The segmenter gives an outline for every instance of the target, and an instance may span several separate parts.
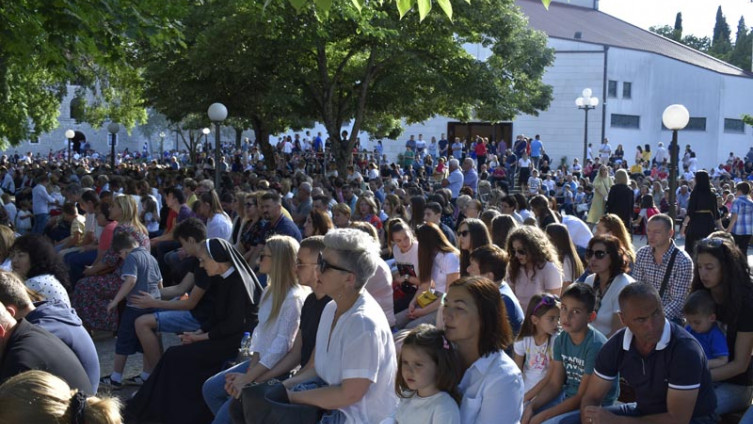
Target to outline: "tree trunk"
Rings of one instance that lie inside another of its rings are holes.
[[[256,141],[264,157],[264,161],[267,169],[274,172],[276,168],[275,150],[271,145],[269,139],[271,134],[259,120],[254,120],[253,125],[254,131],[256,135]]]
[[[243,128],[235,127],[234,126],[235,134],[235,145],[236,149],[241,149],[242,141],[242,134],[244,130]]]

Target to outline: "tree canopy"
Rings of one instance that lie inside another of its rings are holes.
[[[88,104],[84,101],[79,107],[80,117],[96,125],[100,124],[107,118],[119,121],[129,127],[145,117],[139,66],[135,58],[136,51],[144,45],[180,42],[180,24],[171,18],[175,9],[173,3],[154,0],[101,0],[93,3],[71,0],[16,0],[3,2],[0,8],[0,20],[3,24],[3,30],[0,34],[0,97],[4,106],[0,111],[0,142],[15,144],[35,137],[56,127],[61,99],[67,93],[66,84],[70,82],[82,87],[81,97],[87,89],[97,95],[95,102]]]

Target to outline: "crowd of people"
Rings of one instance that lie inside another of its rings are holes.
[[[710,172],[698,168],[695,154],[688,146],[675,196],[668,196],[668,155],[661,142],[652,156],[650,146],[639,147],[632,167],[620,145],[613,151],[606,139],[582,166],[576,161],[553,168],[541,138],[520,136],[510,145],[477,137],[463,141],[411,136],[397,163],[390,163],[379,148],[372,153],[355,150],[346,175],[339,175],[323,140],[309,136],[284,137],[276,150],[278,169],[268,169],[253,142],[223,152],[233,163],[191,165],[170,154],[155,160],[125,160],[113,169],[93,155],[82,154],[74,161],[18,156],[0,158],[0,186],[4,207],[0,209],[0,422],[40,422],[42,416],[90,422],[234,423],[280,422],[363,423],[614,423],[617,415],[663,422],[715,423],[721,415],[746,412],[753,398],[753,286],[746,254],[753,227],[753,147],[744,160],[734,157]],[[91,335],[94,330],[116,335],[113,371],[104,376]],[[129,384],[139,389],[123,408],[116,399],[93,397],[103,388],[114,392]],[[142,352],[142,372],[124,376],[128,357]],[[180,344],[162,351],[162,333],[179,333]],[[647,245],[635,251],[635,237],[645,237]],[[213,185],[215,168],[220,172],[221,187]],[[674,243],[677,236],[685,239],[684,249]],[[740,421],[753,422],[753,410]]]

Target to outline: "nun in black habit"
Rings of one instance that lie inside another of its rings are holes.
[[[213,307],[212,315],[202,329],[194,333],[186,333],[181,336],[182,345],[172,347],[165,352],[151,375],[127,406],[125,415],[127,423],[158,422],[169,424],[205,424],[213,421],[213,416],[203,400],[201,389],[205,380],[220,371],[225,362],[235,357],[244,332],[252,332],[258,321],[257,314],[262,288],[257,278],[240,253],[225,239],[208,239],[198,258],[201,266],[211,280]]]

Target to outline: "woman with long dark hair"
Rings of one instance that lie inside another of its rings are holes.
[[[733,240],[719,237],[710,237],[697,242],[695,252],[691,293],[702,290],[709,291],[716,305],[716,318],[726,329],[726,340],[729,351],[729,362],[721,366],[711,369],[711,377],[715,384],[714,390],[717,400],[717,408],[715,412],[720,415],[749,408],[753,397],[753,367],[751,363],[753,352],[753,283],[750,276],[747,258],[736,246]]]
[[[549,224],[560,223],[560,220],[555,212],[550,207],[547,197],[540,195],[534,195],[529,202],[531,209],[537,221],[537,223],[540,229],[545,230]]]
[[[559,261],[562,265],[562,277],[563,281],[562,292],[572,283],[576,281],[584,273],[584,268],[568,230],[565,225],[555,223],[547,226],[545,231],[557,252]]]
[[[36,234],[27,234],[16,239],[10,250],[11,263],[13,271],[17,274],[27,287],[42,296],[47,300],[61,302],[70,307],[71,303],[66,289],[69,285],[69,275],[61,257],[57,254],[51,242],[44,236]]]
[[[410,329],[424,323],[432,323],[436,321],[437,311],[439,307],[441,294],[446,293],[449,286],[460,277],[459,251],[449,243],[440,228],[431,222],[419,227],[416,233],[419,246],[418,251],[419,266],[418,275],[420,284],[407,309],[396,315],[396,327]],[[434,300],[428,303],[433,298]]]
[[[507,214],[498,216],[493,219],[491,229],[492,227],[491,234],[493,244],[499,247],[500,249],[505,250],[507,246],[507,239],[510,233],[519,225],[513,216]]]
[[[712,191],[709,175],[706,171],[702,170],[695,173],[695,185],[690,195],[687,212],[682,225],[680,232],[685,238],[685,250],[692,255],[696,241],[706,237],[716,229],[722,229],[715,195]]]
[[[479,247],[491,244],[491,238],[487,228],[481,219],[468,218],[462,221],[458,227],[457,236],[458,234],[458,249],[460,252],[460,272],[462,276],[468,275],[467,269],[470,264],[470,252]]]
[[[312,209],[306,219],[304,225],[304,237],[307,237],[319,235],[323,236],[335,226],[327,213],[314,209]]]

